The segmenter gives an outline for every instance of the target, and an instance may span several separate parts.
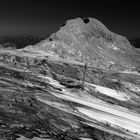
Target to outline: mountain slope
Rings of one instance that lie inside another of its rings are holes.
[[[77,18],[77,19],[67,21],[65,25],[57,32],[53,34],[48,38],[33,46],[28,46],[23,49],[6,49],[0,48],[0,139],[3,140],[140,140],[140,74],[134,66],[138,66],[139,55],[137,51],[130,45],[126,38],[115,34],[111,32],[102,24],[98,21],[90,18],[84,19]],[[111,66],[109,65],[110,61],[118,63]],[[133,63],[129,61],[133,59]],[[92,60],[94,56],[96,59]],[[131,71],[125,71],[129,69]]]

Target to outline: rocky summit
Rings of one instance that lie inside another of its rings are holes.
[[[140,50],[133,47],[125,37],[116,34],[110,31],[99,21],[93,18],[77,18],[75,19],[69,20],[56,32],[46,39],[35,45],[26,46],[24,49],[12,49],[0,47],[0,139],[3,140],[140,140]]]
[[[86,63],[87,64],[98,68],[115,70],[124,71],[137,71],[140,67],[140,61],[139,59],[140,55],[134,47],[130,44],[126,38],[120,35],[118,35],[110,31],[99,21],[93,18],[78,18],[76,19],[68,20],[64,26],[60,28],[60,30],[50,36],[49,38],[34,46],[33,47],[33,49],[42,50],[46,52],[52,53],[62,58],[74,60],[80,62]]]

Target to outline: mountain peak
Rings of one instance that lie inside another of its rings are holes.
[[[86,17],[88,18],[79,18],[73,19],[66,21],[66,24],[59,28],[61,29],[57,31],[58,32],[52,34],[50,37],[45,40],[34,46],[27,47],[27,48],[41,50],[46,52],[50,52],[62,58],[67,59],[78,61],[85,63],[94,67],[103,68],[103,69],[122,70],[120,71],[129,70],[134,70],[137,66],[138,68],[137,56],[139,56],[135,49],[129,42],[126,38],[120,35],[116,34],[112,32],[103,24],[98,20],[94,18]]]

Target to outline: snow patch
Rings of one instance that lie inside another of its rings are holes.
[[[87,84],[93,87],[95,88],[93,89],[97,92],[101,92],[99,93],[104,94],[111,97],[122,101],[126,101],[130,100],[130,98],[127,94],[126,96],[126,93],[118,91],[108,88],[97,85],[92,84],[88,83]]]
[[[117,47],[113,44],[109,44],[111,45],[108,45],[108,47],[117,51],[121,49]]]
[[[64,86],[60,84],[57,80],[52,79],[51,77],[47,77],[39,75],[41,76],[38,77],[45,78],[46,79],[48,83],[55,87],[60,88],[64,88]]]
[[[133,118],[128,119],[123,116],[121,117],[122,116],[113,115],[101,112],[100,112],[93,110],[83,108],[77,107],[78,111],[90,118],[96,120],[97,120],[104,123],[108,122],[109,124],[114,126],[115,127],[119,127],[124,128],[124,129],[134,133],[139,133],[140,135],[140,123],[134,120],[133,119]]]

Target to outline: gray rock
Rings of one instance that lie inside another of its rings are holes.
[[[99,21],[93,18],[84,18],[86,19],[79,18],[75,18],[77,19],[68,20],[64,26],[60,28],[60,30],[53,34],[48,38],[40,43],[32,47],[28,47],[31,49],[31,48],[40,50],[40,49],[45,51],[46,52],[52,52],[59,56],[60,57],[74,60],[86,63],[97,68],[108,69],[123,71],[134,71],[138,70],[140,66],[139,59],[140,56],[136,49],[132,46],[126,38],[120,35],[118,35],[110,31]]]

